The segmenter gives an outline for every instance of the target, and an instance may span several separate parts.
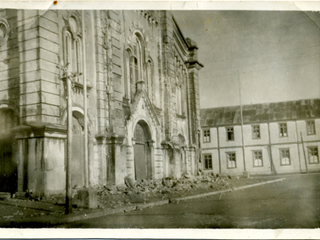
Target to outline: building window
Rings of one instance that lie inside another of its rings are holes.
[[[260,150],[256,151],[253,151],[253,167],[262,167],[263,165],[262,151]]]
[[[290,153],[289,149],[280,149],[280,165],[282,166],[287,165],[291,165],[290,154]]]
[[[288,136],[287,127],[287,123],[280,123],[279,126],[280,137],[286,137]]]
[[[227,136],[227,141],[234,141],[234,128],[232,127],[228,127],[226,128]]]
[[[143,76],[142,71],[143,67],[142,67],[144,63],[143,59],[144,59],[143,49],[142,42],[142,37],[138,34],[135,35],[136,39],[134,47],[134,53],[136,57],[135,68],[136,74],[136,80],[137,82],[141,80],[146,80],[142,78],[144,77]]]
[[[253,125],[252,128],[253,139],[259,139],[260,137],[260,126],[258,125]]]
[[[204,169],[207,170],[211,170],[212,168],[212,155],[210,154],[204,154]]]
[[[319,160],[318,147],[308,147],[308,152],[309,164],[314,164],[319,163]]]
[[[227,168],[229,169],[236,168],[236,153],[234,152],[228,152],[226,153],[227,157]]]
[[[182,107],[181,92],[181,86],[178,85],[176,91],[176,96],[177,114],[181,115],[182,113]]]
[[[82,75],[84,67],[83,59],[82,44],[82,39],[79,26],[78,20],[73,16],[69,18],[68,24],[63,32],[63,47],[64,59],[63,57],[65,67],[67,67],[69,73],[71,73],[75,75],[75,80],[80,83],[84,82],[83,81]]]
[[[147,82],[146,87],[147,85],[147,91],[149,98],[153,103],[154,101],[153,102],[154,99],[154,88],[153,84],[154,86],[153,71],[153,63],[151,59],[148,59],[147,64]]]
[[[203,130],[203,142],[206,143],[210,142],[211,141],[210,138],[210,130]]]
[[[182,79],[183,77],[182,82],[183,80],[181,87],[181,94],[182,113],[184,115],[186,115],[187,103],[187,93],[186,89],[187,83],[187,75],[185,69],[183,72]]]
[[[316,133],[315,125],[315,121],[308,121],[306,122],[307,130],[307,135],[315,135]]]

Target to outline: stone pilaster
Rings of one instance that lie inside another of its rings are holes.
[[[126,163],[127,169],[127,173],[130,178],[134,179],[134,163],[133,146],[131,145],[127,145]]]
[[[108,184],[107,183],[107,160],[106,141],[106,136],[104,135],[97,135],[96,137],[95,135],[97,142],[97,157],[99,161],[99,184],[104,185]]]
[[[123,144],[124,136],[120,136],[118,135],[114,134],[109,137],[106,140],[108,147],[107,166],[107,184],[115,185],[119,185],[124,184],[124,178],[126,175],[126,162],[125,158],[122,157],[121,145]]]
[[[16,159],[18,172],[18,192],[24,192],[27,188],[37,196],[46,196],[51,194],[64,193],[65,189],[65,145],[66,131],[62,126],[39,125],[30,125],[26,126],[19,126],[13,129],[16,144],[16,148],[14,152],[13,158]]]

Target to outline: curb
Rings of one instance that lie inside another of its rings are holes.
[[[130,206],[109,210],[111,209],[100,211],[102,212],[90,213],[84,215],[74,216],[67,217],[61,221],[57,222],[56,224],[62,223],[71,222],[88,219],[96,218],[119,213],[129,212],[133,211],[137,209],[144,209],[150,207],[159,206],[169,204],[169,199],[161,201],[160,201],[143,204],[138,204]]]
[[[68,223],[83,220],[97,218],[119,213],[130,212],[139,209],[145,209],[145,208],[157,206],[169,204],[169,199],[161,201],[160,201],[142,204],[137,204],[130,206],[120,208],[116,209],[105,209],[100,211],[83,214],[80,215],[70,216],[61,215],[58,217],[49,216],[35,217],[31,219],[27,219],[20,221],[15,222],[11,221],[10,223],[8,222],[4,226],[8,226],[8,224],[12,227],[21,227],[33,225],[37,224],[42,225],[56,225]]]
[[[272,180],[264,182],[257,183],[243,186],[234,188],[233,189],[229,189],[217,191],[212,192],[208,193],[201,194],[190,196],[182,197],[178,198],[174,198],[170,199],[170,202],[176,202],[186,200],[193,199],[210,196],[222,193],[234,191],[240,190],[253,187],[262,185],[272,183],[281,181],[285,180],[285,178],[281,178],[281,179]]]
[[[282,178],[280,179],[272,180],[234,188],[207,193],[177,198],[173,198],[165,200],[154,202],[142,204],[137,204],[130,206],[109,210],[111,209],[105,209],[101,211],[72,216],[59,215],[59,217],[47,216],[40,217],[36,217],[32,219],[26,219],[22,221],[16,222],[10,222],[10,227],[23,227],[24,225],[37,224],[46,225],[44,224],[52,225],[56,225],[68,223],[83,220],[97,218],[119,213],[130,212],[139,209],[141,210],[147,208],[157,206],[165,205],[167,204],[185,200],[193,199],[210,196],[222,193],[240,190],[253,187],[262,185],[282,181],[286,178]]]

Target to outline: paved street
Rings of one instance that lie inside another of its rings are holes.
[[[76,222],[58,227],[83,228],[317,228],[320,226],[319,221],[320,212],[319,208],[320,204],[320,174],[302,174],[300,175],[285,175],[286,180],[247,189],[199,199],[184,201],[177,204],[171,204],[133,212],[109,216],[102,218]]]

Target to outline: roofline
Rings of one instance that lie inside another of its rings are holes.
[[[306,121],[311,120],[320,119],[320,117],[309,117],[311,118],[306,118],[288,119],[276,120],[266,121],[244,122],[243,125],[252,125],[256,124],[271,123],[281,123],[291,121]],[[239,123],[222,124],[214,125],[201,125],[201,128],[214,128],[219,127],[236,126],[241,126],[241,125],[240,121]]]
[[[189,50],[189,48],[190,48],[188,43],[187,43],[186,39],[183,34],[176,20],[175,19],[173,14],[171,12],[170,14],[171,16],[173,21],[175,24],[179,34],[180,34],[183,40],[183,41]]]
[[[309,98],[307,99],[300,99],[287,101],[275,102],[267,102],[263,103],[247,104],[241,106],[243,107],[248,106],[259,105],[274,104],[272,103],[276,104],[285,103],[301,101],[306,100],[320,100],[320,98]],[[221,108],[225,108],[240,107],[240,103],[239,105],[223,106],[218,107],[204,108],[200,108],[200,111],[203,110],[217,109]]]

